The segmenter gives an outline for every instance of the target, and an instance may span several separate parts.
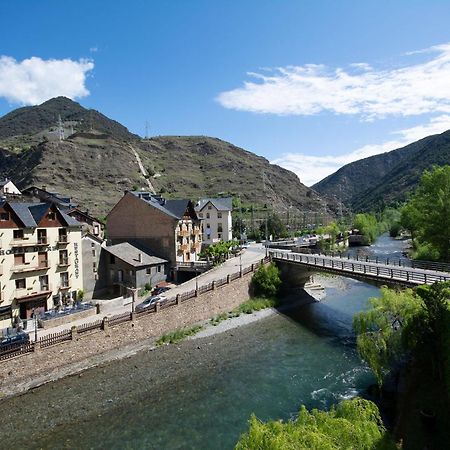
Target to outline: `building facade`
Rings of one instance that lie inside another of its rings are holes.
[[[41,313],[54,308],[57,303],[67,298],[76,299],[77,292],[83,288],[81,254],[81,227],[79,223],[59,209],[56,205],[49,203],[21,203],[5,202],[0,205],[0,328],[10,327],[14,318],[29,319],[36,313]]]
[[[201,250],[202,238],[201,223],[190,200],[166,200],[146,192],[134,192],[128,191],[114,207],[107,217],[108,238],[115,244],[123,242],[135,242],[147,249],[153,254],[168,261],[171,272],[177,271],[177,266],[189,263],[195,263]]]
[[[232,197],[228,198],[204,198],[200,199],[195,208],[199,218],[202,220],[203,236],[203,243],[209,245],[222,241],[228,241],[232,240]]]
[[[2,181],[0,181],[0,192],[1,194],[6,196],[13,195],[21,195],[21,192],[10,179],[6,179]]]

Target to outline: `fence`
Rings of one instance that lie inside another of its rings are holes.
[[[0,349],[0,361],[6,360],[29,353],[34,352],[39,349],[47,348],[64,342],[74,340],[77,336],[81,336],[94,331],[98,331],[124,323],[131,321],[136,317],[140,317],[174,306],[190,299],[211,291],[230,283],[244,275],[254,271],[260,266],[270,261],[270,257],[267,257],[259,262],[245,268],[238,272],[230,274],[225,278],[218,279],[205,285],[199,286],[197,290],[193,290],[179,294],[175,297],[167,298],[157,304],[139,312],[131,313],[128,312],[81,325],[70,330],[66,330],[56,333],[50,334],[41,338],[36,342],[31,342],[19,345],[11,345]]]

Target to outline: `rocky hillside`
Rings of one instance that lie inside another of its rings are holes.
[[[300,213],[311,211],[327,212],[332,215],[336,209],[336,202],[325,200],[313,190],[303,185],[295,174],[278,166],[270,164],[266,159],[218,139],[200,136],[169,136],[142,140],[129,132],[125,127],[97,112],[88,110],[73,101],[63,98],[55,98],[39,106],[18,109],[0,119],[0,177],[9,177],[21,188],[31,185],[45,186],[49,190],[70,196],[93,213],[103,217],[120,198],[126,189],[148,189],[148,182],[157,191],[168,197],[176,198],[185,197],[194,199],[206,195],[239,195],[246,204],[265,205],[279,211],[296,210]],[[60,114],[67,138],[60,142],[56,125]],[[138,164],[136,153],[140,158],[145,171],[145,177]]]
[[[396,150],[367,158],[348,164],[312,187],[324,196],[339,196],[344,203],[354,211],[378,211],[387,206],[394,206],[404,201],[417,184],[424,170],[429,169],[434,165],[441,165],[450,164],[450,130],[441,134],[430,136]]]

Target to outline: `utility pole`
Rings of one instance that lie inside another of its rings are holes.
[[[58,115],[58,126],[59,140],[62,141],[64,140],[64,127],[62,122],[61,117],[62,116]]]

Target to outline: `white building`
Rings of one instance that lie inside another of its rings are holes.
[[[51,203],[29,203],[5,202],[0,204],[0,328],[11,327],[13,319],[18,316],[22,319],[30,319],[34,312],[41,313],[54,308],[59,300],[68,298],[75,299],[78,291],[83,288],[81,244],[81,224]]]
[[[220,241],[228,241],[232,240],[232,197],[226,198],[204,198],[200,199],[195,208],[198,216],[202,221],[203,227],[203,243],[208,244],[213,244]]]
[[[21,195],[21,192],[10,179],[6,179],[2,181],[0,181],[0,191],[2,195],[8,195],[6,194],[13,195]]]

